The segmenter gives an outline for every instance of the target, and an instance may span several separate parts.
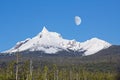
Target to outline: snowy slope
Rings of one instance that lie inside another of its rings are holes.
[[[99,39],[95,38],[93,38],[84,42],[81,42],[81,43],[74,40],[71,40],[63,39],[61,35],[55,32],[51,32],[49,31],[44,27],[42,31],[37,35],[31,39],[29,38],[24,41],[19,42],[11,49],[3,52],[6,53],[10,53],[20,51],[27,51],[25,50],[32,51],[44,51],[46,53],[51,54],[55,54],[57,52],[64,50],[68,51],[70,50],[79,52],[83,51],[87,51],[83,54],[86,55],[90,55],[95,53],[103,49],[107,48],[111,46],[111,44],[109,44],[109,43]]]
[[[90,55],[96,53],[101,50],[104,49],[105,49],[111,46],[111,44],[102,40],[101,40],[97,38],[93,38],[91,39],[86,41],[82,43],[81,42],[81,46],[84,50],[88,50],[83,54],[86,55]]]

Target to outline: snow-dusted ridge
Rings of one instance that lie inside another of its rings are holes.
[[[17,52],[19,49],[19,52],[28,50],[29,51],[44,51],[46,53],[51,54],[55,54],[57,52],[64,50],[68,51],[69,50],[76,51],[78,52],[85,51],[84,54],[85,56],[89,55],[94,54],[99,51],[103,49],[105,49],[111,46],[111,44],[105,41],[101,40],[97,38],[93,38],[84,42],[78,42],[74,40],[71,40],[63,39],[61,35],[55,32],[52,32],[48,31],[44,26],[43,29],[39,34],[32,38],[27,38],[26,40],[19,42],[12,48],[9,50],[3,52],[6,53],[10,53]]]
[[[105,49],[111,46],[111,44],[103,40],[97,38],[93,38],[91,39],[86,41],[82,43],[81,42],[81,47],[86,50],[88,50],[83,54],[86,55],[91,55],[98,52],[99,51],[103,49]]]

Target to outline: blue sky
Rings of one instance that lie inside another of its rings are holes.
[[[120,0],[65,0],[67,1],[63,0],[0,0],[0,52],[8,49],[12,47],[16,44],[16,42],[23,40],[29,37],[31,38],[38,34],[42,29],[44,25],[50,31],[54,31],[59,33],[64,37],[62,38],[70,39],[74,39],[81,42],[89,39],[95,37],[105,40],[113,44],[115,44],[119,45],[120,43],[120,36],[119,38],[120,32]],[[80,16],[82,20],[82,22],[80,26],[76,26],[74,20],[74,18],[76,15]]]

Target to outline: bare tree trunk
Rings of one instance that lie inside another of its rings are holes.
[[[56,74],[54,70],[54,80],[56,79]]]
[[[58,69],[56,72],[56,80],[58,80]]]
[[[70,69],[69,75],[69,79],[72,80],[72,71]]]
[[[76,75],[76,80],[79,80],[79,76],[77,72]]]
[[[31,80],[32,80],[32,74],[33,76],[32,72],[33,72],[32,60],[30,60],[30,76]]]
[[[17,54],[16,57],[16,80],[18,80],[18,64],[19,60],[18,57],[18,53],[15,54]]]

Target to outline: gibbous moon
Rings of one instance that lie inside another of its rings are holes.
[[[81,24],[81,18],[79,16],[75,16],[75,23],[77,26]]]

